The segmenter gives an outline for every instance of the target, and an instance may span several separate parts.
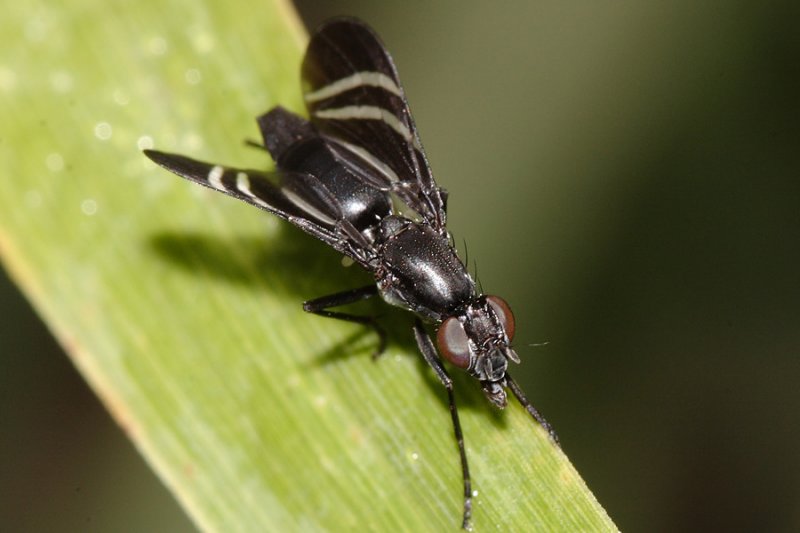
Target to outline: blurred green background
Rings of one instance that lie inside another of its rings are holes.
[[[450,226],[459,242],[465,239],[486,291],[505,296],[517,313],[519,351],[525,362],[517,373],[530,397],[558,429],[565,451],[618,526],[625,531],[800,531],[800,393],[800,103],[800,5],[796,2],[506,2],[500,8],[487,2],[301,2],[297,5],[309,28],[335,14],[357,15],[376,27],[396,59],[424,143],[439,183],[450,191]],[[107,415],[17,291],[3,277],[0,294],[0,529],[8,531],[192,531],[192,525]]]

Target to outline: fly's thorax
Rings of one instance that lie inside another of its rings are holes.
[[[378,245],[380,264],[375,270],[375,276],[382,298],[389,303],[412,311],[428,321],[439,322],[476,297],[474,283],[447,239],[425,223],[419,223],[398,215],[392,215],[382,220]]]

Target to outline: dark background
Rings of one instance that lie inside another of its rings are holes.
[[[465,237],[486,291],[504,295],[516,311],[523,386],[560,433],[564,449],[618,526],[625,531],[800,531],[800,385],[800,83],[800,9],[797,2],[538,2],[494,3],[326,2],[324,8],[303,0],[298,6],[310,28],[332,14],[356,14],[376,27],[395,56],[437,179],[450,191],[450,226],[459,242]],[[193,527],[107,415],[16,289],[3,277],[0,290],[0,530],[179,531]]]

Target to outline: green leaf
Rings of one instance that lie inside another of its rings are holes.
[[[0,157],[6,168],[0,184],[0,252],[6,267],[104,403],[193,519],[202,529],[228,531],[345,530],[457,530],[461,512],[460,469],[444,391],[415,351],[408,315],[376,303],[363,309],[383,312],[394,343],[379,361],[370,362],[375,336],[356,327],[302,313],[301,300],[370,282],[368,275],[341,267],[337,256],[297,230],[248,206],[184,182],[149,163],[140,150],[151,146],[214,161],[262,167],[270,164],[265,154],[242,147],[241,140],[258,136],[253,117],[277,104],[301,111],[298,72],[305,35],[291,8],[281,2],[116,2],[77,0],[68,3],[20,2],[6,6],[0,26],[4,47],[0,61]],[[566,458],[516,403],[503,413],[492,412],[473,381],[460,373],[455,379],[476,492],[474,522],[477,531],[599,531],[616,529]]]

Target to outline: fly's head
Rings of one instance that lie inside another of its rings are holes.
[[[508,360],[519,363],[519,358],[510,345],[515,331],[514,317],[508,305],[503,299],[496,296],[480,296],[470,303],[459,314],[448,317],[441,324],[437,332],[437,342],[439,350],[444,358],[456,366],[463,369],[480,381],[485,394],[492,403],[502,410],[506,405],[506,394],[504,389]]]

